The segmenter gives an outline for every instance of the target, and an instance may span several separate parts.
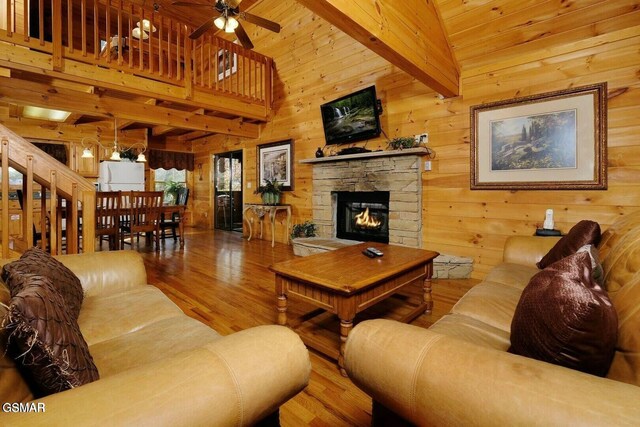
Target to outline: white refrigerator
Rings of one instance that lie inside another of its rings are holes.
[[[100,191],[129,191],[131,190],[144,191],[145,187],[144,182],[144,164],[135,162],[123,161],[119,162],[111,161],[103,161],[100,165],[98,182]]]

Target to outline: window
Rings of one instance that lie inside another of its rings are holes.
[[[154,169],[154,187],[155,191],[164,191],[166,183],[171,182],[182,183],[186,188],[186,170],[168,169]],[[166,197],[173,197],[173,195],[169,195],[165,193],[163,203],[171,202]]]

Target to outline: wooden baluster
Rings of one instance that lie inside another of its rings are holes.
[[[82,229],[83,243],[83,253],[93,253],[95,250],[95,217],[96,195],[95,191],[84,191],[82,199],[82,221],[83,225]]]
[[[93,4],[94,12],[93,26],[94,30],[94,57],[97,61],[99,59],[100,51],[99,27],[99,5],[98,0],[94,0]]]
[[[219,44],[219,38],[215,36],[214,40],[215,42],[214,55],[213,59],[214,63],[214,71],[215,91],[219,90],[219,75],[220,71],[219,66],[219,53],[220,49]]]
[[[86,22],[87,18],[86,13],[86,0],[81,0],[81,24],[82,52],[82,56],[85,57],[87,56],[87,29]]]
[[[212,38],[211,34],[207,34],[208,40],[208,44],[207,42],[208,50],[207,60],[208,80],[208,86],[210,90],[212,86],[212,63],[213,63],[212,59],[211,50],[212,42]]]
[[[11,7],[13,6],[12,0],[6,0],[5,5],[6,16],[7,28],[6,27],[7,35],[8,37],[12,37],[13,33],[13,19],[14,11],[15,7]]]
[[[52,255],[58,255],[58,236],[59,232],[58,227],[58,214],[57,210],[58,206],[57,185],[57,171],[50,171],[50,178],[51,191],[50,200],[50,219],[49,223],[50,229],[50,234],[49,243]],[[44,228],[42,234],[46,235]],[[46,210],[42,210],[43,214],[47,211]]]
[[[44,0],[38,0],[39,22],[39,42],[41,46],[44,46],[44,32],[45,34],[44,27]],[[28,16],[27,14],[24,19],[27,20],[26,16]]]
[[[138,40],[139,52],[139,70],[142,71],[143,69],[143,59],[144,42],[143,44],[144,39],[143,34],[144,36],[144,29],[143,31],[144,26],[143,24],[144,14],[144,10],[140,8],[140,19],[139,24],[140,36]]]
[[[40,222],[41,238],[41,247],[45,252],[47,249],[49,238],[46,233],[47,229],[47,216],[46,214],[48,210],[46,202],[46,191],[47,191],[45,187],[41,185],[41,204],[40,202],[41,208]]]
[[[52,51],[52,64],[55,71],[61,71],[62,69],[63,54],[62,33],[62,0],[52,0],[52,40],[53,44]],[[45,44],[42,41],[41,44]]]
[[[105,25],[106,43],[107,41],[106,48],[106,62],[111,64],[111,51],[112,45],[111,41],[110,26],[111,17],[110,8],[111,10],[110,4],[110,0],[107,0],[105,8]]]
[[[2,198],[1,202],[2,210],[2,256],[4,259],[9,258],[9,178],[9,141],[3,138],[1,144],[2,150],[1,155],[2,163],[2,180],[1,184],[2,188]]]
[[[118,40],[118,65],[123,65],[123,56],[124,42],[125,38],[122,35],[122,0],[120,0],[117,7],[117,34]]]
[[[153,27],[153,15],[152,15],[149,20],[149,29],[148,33],[149,37],[148,39],[149,51],[148,59],[149,57],[149,69],[150,73],[154,73],[154,65],[153,44],[153,34],[154,36]],[[144,25],[142,25],[143,27],[144,29]]]
[[[67,18],[68,22],[67,29],[67,42],[69,53],[74,53],[73,22],[73,7],[72,0],[67,0]]]
[[[28,19],[29,15],[29,8],[28,10],[29,5],[28,1],[23,1],[23,34],[25,42],[30,40],[29,33]]]
[[[23,176],[23,195],[22,199],[23,210],[22,215],[23,225],[23,234],[27,247],[31,247],[34,238],[33,197],[33,156],[28,154],[27,158],[26,171],[26,175]]]
[[[204,37],[201,38],[200,49],[200,86],[203,87],[205,86],[204,81]]]
[[[78,254],[78,189],[77,183],[72,183],[72,189],[71,206],[69,206],[69,201],[67,201],[66,230],[66,254]]]
[[[267,109],[271,108],[272,100],[272,91],[273,85],[272,78],[273,80],[272,65],[272,60],[269,58],[265,58],[266,63],[265,68],[266,73],[265,76],[265,84],[266,82],[265,91],[265,95],[264,104]]]
[[[180,57],[181,55],[180,51],[181,43],[181,24],[177,22],[176,29],[176,77],[179,82],[182,78],[182,70]],[[185,60],[185,65],[186,63],[186,58]]]
[[[250,51],[248,52],[249,56],[249,71],[248,69],[249,75],[249,98],[253,98],[254,89],[252,85],[252,76],[255,65],[255,61],[253,59],[253,53],[254,52]]]
[[[163,48],[162,46],[163,38],[163,19],[160,15],[158,25],[158,62],[159,76],[163,76],[164,74]]]
[[[171,44],[172,40],[171,37],[172,33],[173,21],[170,17],[169,19],[167,35],[167,56],[168,76],[169,78],[173,78],[173,62],[171,54]]]
[[[133,27],[132,29],[133,14],[134,12],[132,3],[131,5],[130,3],[128,13],[128,30],[127,37],[129,42],[128,57],[128,64],[130,69],[134,68],[133,67],[133,42],[132,33]]]
[[[185,30],[184,39],[184,45],[185,61],[184,59],[185,67],[185,72],[184,76],[185,86],[185,95],[187,99],[191,99],[193,92],[193,79],[192,74],[193,66],[191,54],[192,52],[192,43],[190,38],[188,38],[188,34]]]

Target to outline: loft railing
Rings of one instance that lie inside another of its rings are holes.
[[[82,237],[82,252],[95,252],[95,186],[87,180],[5,127],[0,125],[0,152],[1,165],[0,178],[1,214],[0,214],[2,258],[8,258],[12,252],[22,252],[33,245],[34,229],[41,229],[40,246],[52,254],[69,253],[78,253],[80,249],[80,233]],[[10,167],[21,173],[23,177],[21,189],[23,197],[21,209],[21,234],[17,236],[10,236],[10,224],[11,218],[10,201],[12,190],[9,175]],[[35,202],[34,193],[40,193],[40,222],[34,219]],[[63,232],[63,216],[66,226]],[[63,240],[66,246],[63,250],[62,244]]]
[[[212,35],[205,35],[194,41],[187,37],[194,28],[124,0],[0,0],[0,40],[51,54],[54,68],[62,68],[62,61],[66,59],[97,65],[187,88],[189,93],[196,88],[261,104],[270,107],[271,97],[272,59]]]

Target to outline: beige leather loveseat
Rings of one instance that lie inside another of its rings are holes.
[[[557,241],[551,237],[514,237],[507,241],[504,253],[504,262],[493,269],[483,282],[471,289],[455,306],[450,313],[428,329],[386,320],[363,321],[351,331],[346,345],[345,366],[350,378],[374,399],[374,417],[400,417],[419,425],[483,425],[487,426],[540,425],[600,425],[605,426],[640,425],[640,211],[621,218],[603,233],[599,249],[605,276],[605,285],[618,317],[618,338],[614,359],[606,379],[555,365],[509,353],[511,320],[523,289],[538,270],[534,265]]]
[[[31,401],[32,395],[11,359],[5,355],[0,365],[0,400],[3,405],[0,414],[0,425],[80,426],[85,425],[219,426],[252,424],[266,418],[272,420],[277,416],[279,406],[307,386],[311,368],[308,353],[297,335],[285,327],[273,326],[259,326],[223,337],[207,326],[187,316],[157,288],[148,285],[144,264],[139,254],[131,250],[56,257],[79,277],[85,293],[78,322],[100,375],[100,380],[36,400],[43,405],[30,406],[30,413],[12,413],[20,406],[7,404]],[[3,305],[9,300],[5,286],[0,285]]]

